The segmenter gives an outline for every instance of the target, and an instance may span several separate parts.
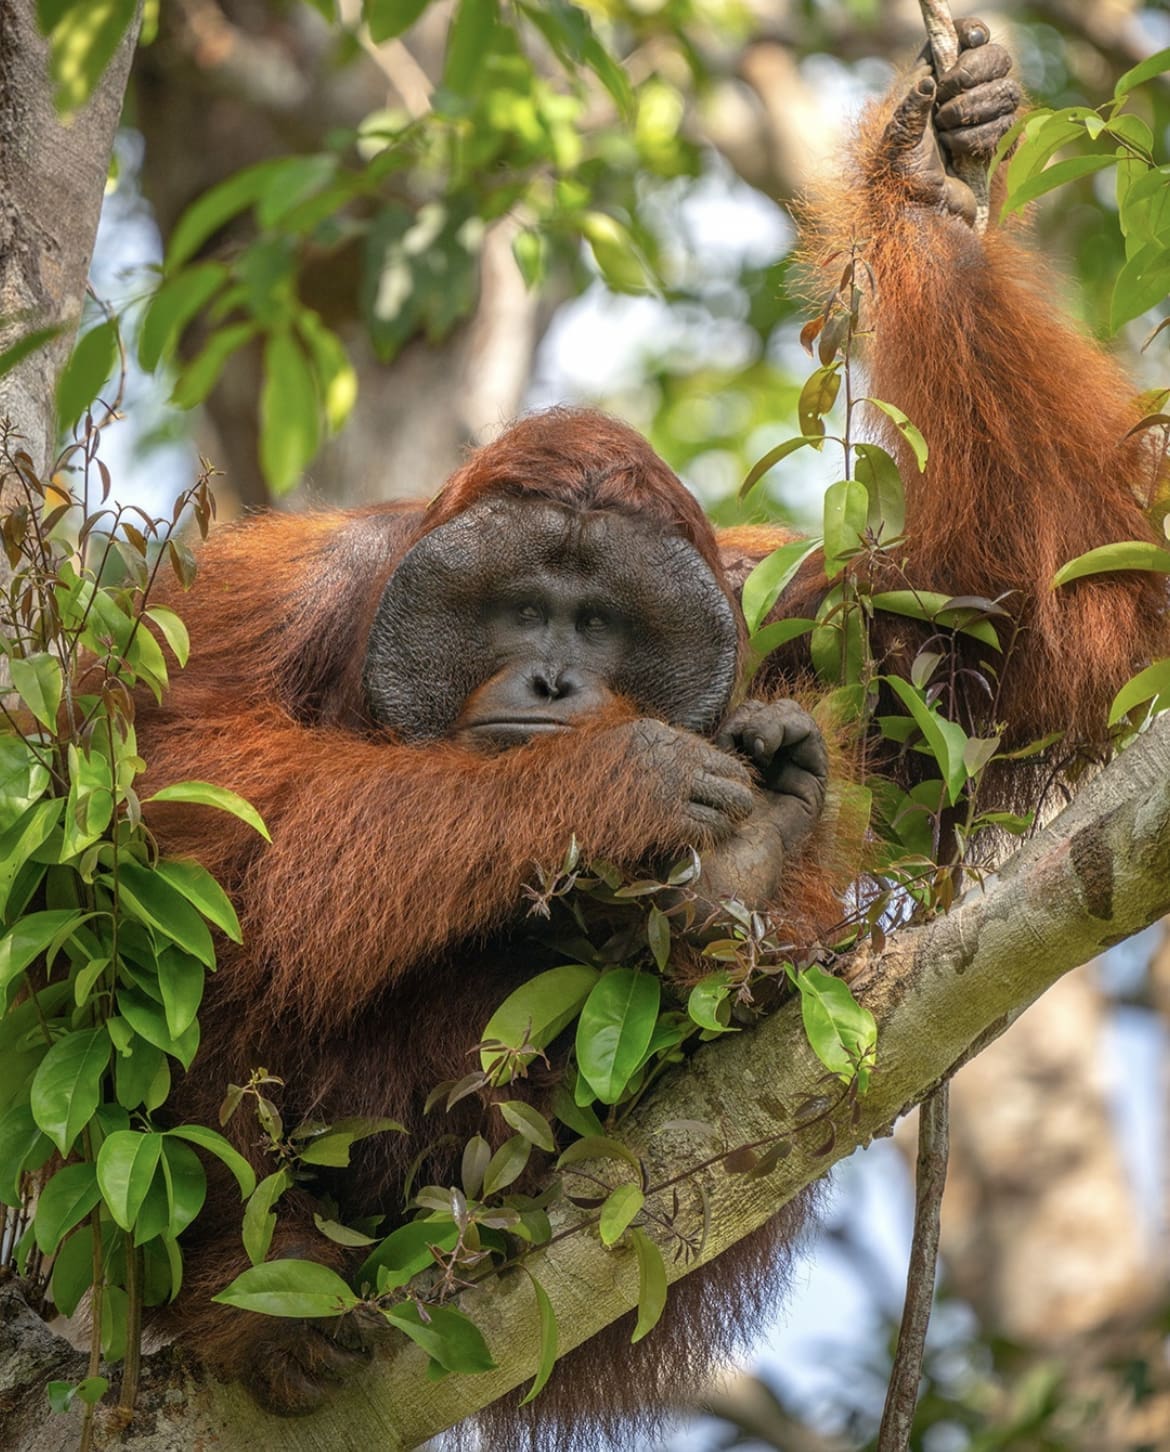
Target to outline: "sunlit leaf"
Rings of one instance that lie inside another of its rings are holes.
[[[643,1206],[645,1197],[640,1186],[627,1182],[617,1187],[609,1194],[600,1213],[599,1230],[601,1241],[607,1246],[613,1246],[621,1238]]]
[[[265,1262],[248,1268],[226,1288],[211,1298],[216,1302],[264,1315],[315,1318],[336,1316],[353,1309],[360,1301],[335,1271],[316,1262],[297,1259],[285,1259]]]
[[[661,994],[660,981],[655,975],[625,969],[618,969],[601,976],[582,1008],[576,1034],[576,1057],[579,1073],[585,1077],[598,1099],[607,1104],[618,1102],[630,1078],[640,1065],[656,1025]]]

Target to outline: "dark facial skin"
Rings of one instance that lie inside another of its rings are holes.
[[[705,869],[697,890],[711,901],[734,896],[753,905],[774,901],[783,860],[803,842],[821,814],[827,766],[824,744],[811,718],[793,702],[748,701],[727,713],[737,670],[737,633],[731,607],[695,548],[638,516],[614,512],[579,514],[540,500],[505,497],[484,501],[424,538],[405,558],[386,590],[370,640],[364,676],[376,717],[409,739],[447,737],[473,749],[495,751],[517,747],[538,736],[572,729],[620,700],[640,715],[612,728],[626,736],[638,779],[679,812],[679,833],[703,847]]]
[[[641,516],[612,511],[581,513],[539,499],[504,496],[487,499],[431,532],[406,554],[386,587],[370,634],[364,677],[373,718],[409,741],[456,735],[468,743],[517,745],[536,734],[570,727],[620,697],[640,713],[703,735],[712,734],[726,712],[737,669],[737,628],[732,607],[695,546]]]

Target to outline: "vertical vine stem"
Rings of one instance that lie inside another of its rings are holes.
[[[954,66],[959,58],[960,46],[956,27],[946,0],[919,0],[923,21],[931,46],[935,75],[940,75]],[[976,213],[973,227],[981,235],[987,228],[990,212],[989,180],[986,166],[976,158],[959,158],[954,167],[956,175],[969,186],[975,197]]]
[[[915,1220],[901,1325],[877,1443],[877,1452],[907,1452],[921,1380],[926,1335],[932,1306],[938,1255],[941,1204],[946,1177],[949,1146],[949,1084],[945,1081],[922,1102],[919,1111]]]

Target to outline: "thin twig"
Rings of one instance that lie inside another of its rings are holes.
[[[919,1114],[915,1220],[902,1321],[877,1444],[877,1452],[907,1452],[922,1372],[926,1335],[932,1307],[939,1241],[940,1211],[947,1170],[949,1132],[948,1121],[949,1084],[945,1081],[920,1105]]]

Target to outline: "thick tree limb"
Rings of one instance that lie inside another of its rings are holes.
[[[685,1213],[700,1181],[710,1200],[711,1225],[703,1260],[747,1234],[856,1145],[888,1132],[895,1119],[998,1034],[1058,977],[1170,911],[1170,718],[1165,718],[1083,790],[1076,802],[981,889],[973,890],[948,916],[899,936],[880,957],[855,965],[854,987],[880,1023],[878,1069],[855,1126],[839,1123],[835,1145],[823,1156],[824,1122],[812,1133],[793,1132],[793,1108],[813,1095],[829,1105],[835,1093],[807,1047],[795,1003],[758,1027],[709,1047],[635,1115],[627,1137],[644,1152],[652,1184],[677,1180]],[[218,1428],[232,1446],[263,1446],[270,1452],[412,1447],[531,1377],[537,1361],[536,1310],[528,1278],[516,1274],[465,1295],[463,1304],[484,1330],[499,1366],[492,1374],[427,1382],[421,1352],[404,1343],[343,1391],[327,1410],[301,1422],[279,1422],[257,1411],[240,1388],[201,1383],[166,1357],[151,1369],[143,1411],[123,1446],[137,1452],[192,1450]],[[593,1334],[634,1304],[637,1276],[632,1251],[604,1251],[592,1229],[559,1239],[531,1262],[558,1311],[562,1352]],[[729,1174],[711,1156],[744,1143],[791,1135],[795,1147],[769,1176],[755,1180]],[[40,1392],[31,1391],[13,1420],[7,1444],[15,1452],[58,1452],[64,1434],[62,1421],[44,1419]],[[706,1121],[717,1127],[717,1143],[695,1128],[677,1121]],[[667,1256],[669,1274],[683,1271]]]
[[[80,315],[113,143],[139,23],[135,17],[89,103],[66,124],[55,113],[48,70],[48,45],[37,31],[34,0],[0,0],[0,351],[29,331],[59,325],[63,330],[55,340],[26,358],[0,380],[0,420],[9,418],[39,470],[47,466],[55,450],[55,386],[58,373],[68,357]]]

